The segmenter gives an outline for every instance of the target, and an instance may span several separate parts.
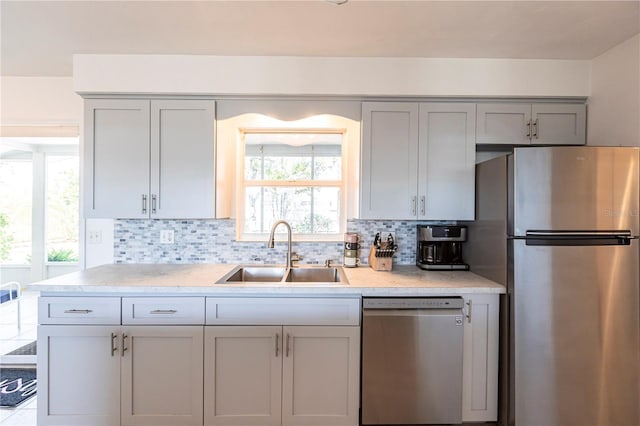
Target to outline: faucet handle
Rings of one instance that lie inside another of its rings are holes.
[[[292,262],[297,261],[303,260],[303,257],[299,255],[295,252],[292,252],[291,255],[291,260]]]

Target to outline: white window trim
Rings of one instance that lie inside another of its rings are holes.
[[[267,128],[262,127],[256,128],[247,127],[239,128],[239,146],[237,150],[236,167],[236,218],[236,237],[238,241],[265,241],[268,237],[268,233],[254,233],[248,234],[244,233],[244,198],[245,188],[255,186],[284,187],[340,187],[340,204],[339,229],[337,233],[327,234],[306,234],[292,233],[292,240],[299,242],[333,242],[342,241],[346,226],[348,192],[347,187],[347,165],[348,161],[347,150],[347,129],[334,127],[320,128],[296,127],[280,128],[276,126]],[[245,147],[244,136],[248,133],[315,133],[340,134],[342,142],[341,155],[341,180],[310,180],[288,181],[260,180],[245,180],[244,174],[245,154]]]

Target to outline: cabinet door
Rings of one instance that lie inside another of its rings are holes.
[[[467,103],[421,103],[420,108],[419,166],[418,205],[418,218],[432,220],[474,220],[475,179],[475,104]]]
[[[305,425],[358,425],[359,417],[359,385],[360,336],[359,327],[287,326],[283,328],[284,337],[282,424],[294,426]]]
[[[474,295],[464,296],[466,312],[464,331],[463,371],[463,422],[497,422],[498,389],[499,301],[499,295]]]
[[[361,219],[416,219],[417,215],[418,117],[418,103],[401,103],[384,102],[380,103],[362,103],[361,191],[360,214]]]
[[[89,425],[95,426],[119,424],[120,410],[120,377],[119,326],[44,325],[38,327],[37,361],[38,365],[37,377],[38,383],[38,425],[84,426]]]
[[[149,100],[118,100],[90,99],[85,101],[84,179],[84,215],[88,218],[149,218],[149,158],[150,154],[149,135]]]
[[[532,109],[532,118],[533,122],[532,135],[532,144],[567,145],[584,145],[586,142],[585,136],[586,128],[586,106],[583,104],[533,104]]]
[[[208,100],[153,100],[151,104],[151,172],[150,208],[152,218],[214,218],[215,183],[214,178],[214,134],[215,102]]]
[[[203,417],[203,326],[133,326],[122,328],[122,343],[123,351],[121,371],[121,422],[122,426],[139,425],[159,426],[164,425],[201,425]]]
[[[210,326],[205,328],[204,417],[204,425],[259,425],[264,426],[281,424],[282,326]]]
[[[496,144],[519,145],[526,145],[530,144],[531,128],[531,104],[527,103],[481,103],[477,105],[477,125],[476,144]]]

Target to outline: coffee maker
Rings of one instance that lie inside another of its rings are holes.
[[[416,265],[422,269],[431,270],[468,270],[469,266],[463,262],[462,255],[462,246],[466,238],[466,234],[467,230],[466,226],[428,225],[417,225],[417,252]]]

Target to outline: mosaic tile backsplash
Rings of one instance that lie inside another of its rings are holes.
[[[286,255],[286,242],[276,241],[275,249],[266,249],[266,242],[244,242],[235,240],[235,219],[199,220],[167,220],[122,219],[114,221],[114,263],[185,263],[275,264],[284,263]],[[398,250],[394,256],[394,264],[401,265],[415,264],[416,254],[416,224],[436,222],[349,220],[347,224],[347,232],[357,232],[361,238],[359,257],[362,265],[368,263],[369,248],[376,233],[380,231],[384,239],[389,232],[394,233]],[[294,242],[292,250],[302,257],[300,264],[323,264],[328,258],[337,263],[343,263],[344,242]],[[160,244],[160,234],[161,230],[174,230],[174,244]]]

